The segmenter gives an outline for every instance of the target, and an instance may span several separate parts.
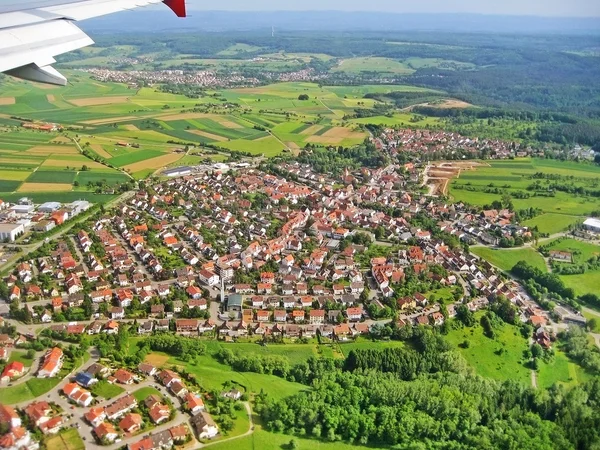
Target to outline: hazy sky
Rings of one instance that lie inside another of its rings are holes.
[[[428,13],[462,13],[505,14],[516,15],[600,17],[600,0],[300,0],[221,0],[216,3],[203,0],[187,0],[190,9],[215,10],[322,10],[369,11]]]
[[[320,10],[367,11],[407,13],[470,13],[547,16],[578,17],[600,17],[600,0],[221,0],[217,2],[206,0],[187,0],[189,10],[235,10],[239,11]],[[78,0],[0,0],[0,11],[11,10],[50,4],[56,4],[73,2]]]

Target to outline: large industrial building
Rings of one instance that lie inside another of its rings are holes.
[[[600,233],[600,219],[594,218],[588,218],[583,224],[586,229],[593,232],[598,233]]]

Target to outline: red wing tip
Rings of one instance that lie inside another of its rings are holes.
[[[179,17],[186,17],[186,7],[185,0],[163,0],[163,4],[164,3]]]

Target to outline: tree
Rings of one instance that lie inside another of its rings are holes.
[[[593,318],[591,319],[589,319],[586,324],[589,331],[595,331],[598,327],[598,323],[597,319]]]
[[[299,448],[299,446],[296,440],[292,438],[288,444],[288,448],[291,450],[295,450]]]
[[[543,354],[543,349],[539,344],[535,343],[531,346],[531,351],[532,357],[536,359],[541,357]]]
[[[308,94],[301,94],[298,96],[298,100],[302,101],[306,101],[310,99],[309,98]]]

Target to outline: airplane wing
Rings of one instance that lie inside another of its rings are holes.
[[[93,44],[93,40],[73,23],[73,22],[163,2],[179,17],[186,17],[185,0],[87,0],[68,3],[64,0],[62,4],[0,13],[0,72],[28,80],[57,85],[66,85],[67,79],[50,65],[55,62],[55,56]]]

